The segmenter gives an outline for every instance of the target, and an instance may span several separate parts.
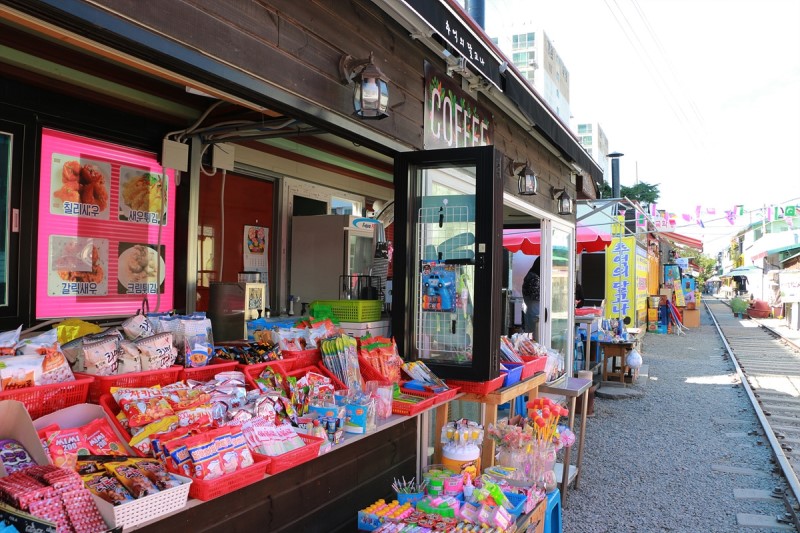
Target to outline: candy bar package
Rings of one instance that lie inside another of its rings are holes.
[[[128,460],[120,462],[108,462],[105,467],[127,490],[135,499],[160,492],[155,485],[143,471],[136,467],[135,462]]]
[[[117,505],[135,500],[133,497],[115,476],[107,472],[101,472],[88,475],[83,478],[85,486],[94,494],[113,505]]]
[[[154,459],[143,459],[133,458],[129,460],[151,480],[159,490],[164,490],[180,486],[181,482],[168,473],[164,465],[161,461]]]
[[[83,356],[83,338],[77,338],[66,343],[61,346],[62,352],[75,372],[84,372],[85,370]]]

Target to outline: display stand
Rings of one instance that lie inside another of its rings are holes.
[[[489,424],[496,425],[498,406],[513,400],[524,394],[528,394],[532,397],[537,397],[539,386],[545,383],[546,375],[541,372],[525,380],[508,387],[497,390],[485,395],[471,393],[465,394],[459,400],[479,403],[483,405],[484,410],[483,425],[485,429]],[[482,469],[494,465],[495,448],[494,441],[485,438],[482,445],[481,460]],[[439,406],[436,410],[436,435],[440,434],[442,428],[448,421],[448,402]],[[434,456],[434,463],[441,463],[441,452],[438,446]]]
[[[603,353],[602,364],[602,377],[603,381],[607,381],[611,377],[623,383],[625,382],[625,376],[628,372],[629,368],[626,363],[627,354],[634,348],[634,342],[622,342],[614,343],[612,342],[598,341]],[[609,363],[611,367],[609,371]]]
[[[543,385],[539,387],[539,393],[565,397],[569,399],[569,416],[568,425],[570,430],[574,430],[575,408],[577,398],[581,398],[582,405],[580,434],[578,437],[577,462],[574,466],[570,464],[571,454],[571,447],[567,447],[564,452],[563,464],[557,464],[555,469],[556,479],[560,481],[562,507],[566,501],[566,491],[570,483],[574,480],[576,490],[579,486],[579,480],[582,464],[588,406],[588,393],[593,380],[569,377],[556,383],[549,385]]]

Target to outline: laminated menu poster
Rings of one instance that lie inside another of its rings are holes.
[[[51,235],[49,239],[48,256],[48,296],[105,296],[108,292],[108,257],[109,241],[106,239],[57,235]]]
[[[149,224],[158,224],[162,217],[166,218],[166,213],[162,212],[167,200],[167,191],[165,185],[165,177],[161,174],[151,172],[145,169],[120,166],[120,182],[118,203],[119,207],[119,220]]]
[[[174,292],[175,192],[174,170],[161,168],[155,153],[51,129],[44,128],[41,132],[38,220],[39,237],[36,246],[36,319],[70,317],[123,316],[132,314],[141,308],[144,296],[153,312],[172,309]]]
[[[162,245],[159,252],[156,245],[150,244],[120,242],[118,246],[118,264],[117,278],[118,282],[117,293],[122,294],[155,294],[159,292],[163,293],[166,267],[164,259],[164,246]]]
[[[52,214],[92,218],[104,220],[109,220],[109,204],[111,173],[111,164],[79,156],[59,153],[53,153],[51,157],[51,193],[52,201],[50,210]]]

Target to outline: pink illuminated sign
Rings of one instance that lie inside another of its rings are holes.
[[[36,285],[36,317],[43,318],[129,315],[141,307],[143,298],[148,298],[151,311],[172,309],[173,301],[175,186],[171,169],[164,174],[154,154],[45,128],[42,133]]]

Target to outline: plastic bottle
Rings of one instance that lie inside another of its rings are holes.
[[[467,502],[471,502],[472,500],[474,490],[474,486],[472,482],[472,476],[469,474],[467,474],[467,479],[464,485],[463,490],[464,500]]]

